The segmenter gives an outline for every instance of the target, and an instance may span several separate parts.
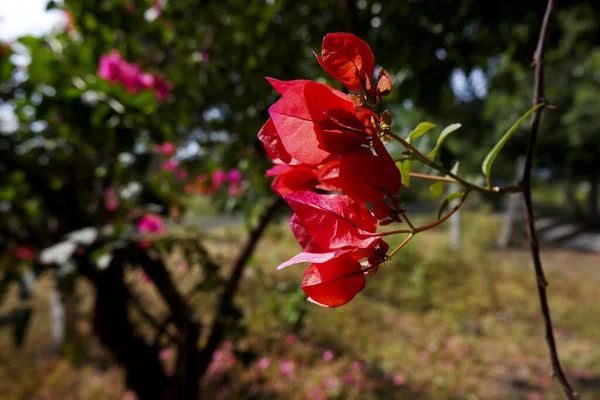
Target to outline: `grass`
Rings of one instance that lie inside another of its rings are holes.
[[[275,272],[275,266],[300,250],[284,224],[273,226],[261,243],[246,276],[237,302],[243,309],[246,333],[220,348],[205,385],[209,398],[228,399],[248,398],[265,399],[562,399],[560,386],[552,379],[532,270],[527,249],[492,250],[499,221],[481,214],[465,214],[463,249],[459,252],[451,250],[445,229],[420,234],[376,275],[368,277],[367,286],[349,305],[334,309],[326,309],[307,303],[299,287],[303,270],[300,265]],[[36,292],[36,318],[22,350],[15,349],[9,341],[9,332],[1,331],[0,398],[95,399],[121,399],[124,393],[122,373],[92,340],[88,362],[76,369],[52,351],[48,336],[48,279]],[[600,293],[600,256],[558,249],[545,249],[543,256],[550,284],[549,292],[560,354],[568,374],[584,400],[600,398],[600,324],[596,323]],[[218,229],[211,234],[210,250],[220,261],[230,260],[238,246],[240,233],[230,229]],[[175,272],[185,285],[190,280],[181,272]],[[207,299],[201,295],[193,299],[200,304]],[[130,278],[133,282],[140,277],[132,273]]]

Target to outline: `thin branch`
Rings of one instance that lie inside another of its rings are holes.
[[[458,203],[449,211],[435,222],[425,225],[416,228],[415,233],[424,232],[422,231],[428,230],[437,226],[441,224],[449,218],[455,213],[463,206],[470,191],[467,189],[460,199]]]
[[[162,333],[166,333],[170,341],[174,343],[178,343],[178,338],[166,329],[170,318],[166,319],[166,323],[158,321],[151,313],[146,310],[142,304],[137,296],[131,291],[130,298],[131,303],[134,307],[145,320],[157,330],[156,338],[161,337]]]
[[[415,234],[413,233],[411,233],[387,256],[390,258],[392,257],[400,250],[413,238]]]
[[[152,258],[145,251],[141,249],[134,243],[130,244],[132,262],[137,262],[154,283],[157,289],[168,306],[173,317],[175,324],[180,330],[184,329],[188,326],[192,311],[185,298],[180,294],[173,281],[166,267],[160,258]]]
[[[249,259],[268,225],[274,218],[278,210],[283,205],[283,200],[277,197],[267,206],[257,224],[252,230],[234,265],[233,270],[220,297],[219,305],[216,311],[212,327],[206,343],[199,355],[198,362],[198,374],[201,379],[209,364],[213,354],[224,335],[226,322],[223,317],[231,306],[234,297]]]
[[[410,176],[415,178],[427,180],[442,181],[446,182],[457,183],[457,181],[453,178],[445,176],[440,176],[424,174],[412,172],[411,171]]]
[[[546,290],[547,284],[541,261],[540,252],[535,230],[531,190],[531,179],[537,136],[543,107],[534,112],[532,118],[530,138],[522,181],[525,206],[525,212],[530,248],[536,276],[540,305],[545,324],[546,340],[550,354],[553,372],[562,386],[566,396],[570,400],[578,399],[562,369],[556,347]],[[545,101],[544,86],[544,55],[557,5],[557,0],[549,0],[545,12],[537,46],[532,62],[535,67],[533,104],[537,105]]]

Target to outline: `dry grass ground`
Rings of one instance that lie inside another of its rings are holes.
[[[238,303],[244,311],[246,334],[220,350],[206,386],[211,398],[308,399],[562,399],[560,386],[552,379],[529,254],[526,249],[503,251],[490,250],[497,231],[497,220],[473,214],[466,228],[463,252],[454,252],[449,248],[444,230],[420,235],[389,264],[368,279],[367,288],[349,305],[335,309],[325,309],[306,303],[298,288],[304,268],[297,266],[277,272],[275,266],[299,250],[284,225],[274,226],[262,242],[246,275]],[[37,289],[35,300],[36,312],[23,349],[14,349],[8,331],[0,331],[0,399],[121,399],[124,395],[122,372],[93,340],[89,340],[89,354],[82,366],[75,368],[53,351],[50,339],[48,301],[50,280],[45,278]],[[583,399],[600,399],[600,325],[598,300],[600,296],[600,255],[546,248],[543,255],[549,285],[549,292],[560,354],[567,372]],[[214,233],[210,248],[217,258],[225,260],[234,255],[240,237],[236,231],[223,229]],[[132,273],[131,280],[140,278]]]

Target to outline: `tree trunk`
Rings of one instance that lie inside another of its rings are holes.
[[[93,271],[93,266],[88,265],[84,273],[92,282],[96,290],[96,299],[94,307],[94,330],[104,345],[109,348],[126,372],[126,385],[137,393],[142,400],[159,400],[163,398],[167,384],[167,378],[159,359],[157,349],[150,346],[141,338],[135,335],[135,329],[128,317],[128,302],[130,298],[130,293],[123,280],[124,276],[125,250],[114,252],[113,258],[106,270],[97,272]]]

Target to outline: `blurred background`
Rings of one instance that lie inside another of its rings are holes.
[[[546,2],[542,0],[490,2],[458,0],[384,2],[367,0],[218,0],[114,0],[90,1],[0,0],[0,398],[13,399],[468,399],[561,399],[562,390],[551,374],[519,197],[490,198],[473,196],[460,216],[438,229],[419,236],[368,282],[366,289],[344,308],[324,309],[306,302],[300,287],[302,268],[274,269],[300,250],[288,228],[289,210],[276,208],[265,172],[271,165],[256,135],[268,117],[268,108],[279,97],[264,78],[321,80],[339,89],[314,59],[325,33],[344,31],[359,35],[372,47],[376,62],[392,75],[394,90],[385,102],[393,117],[393,131],[404,136],[423,120],[437,124],[432,136],[421,136],[415,144],[425,152],[432,148],[442,127],[457,122],[463,126],[446,141],[440,160],[449,167],[460,160],[460,175],[480,180],[480,162],[499,138],[532,104],[533,73],[530,66]],[[546,95],[556,110],[545,111],[536,156],[534,198],[559,352],[568,376],[583,399],[600,399],[600,326],[597,321],[600,293],[599,140],[600,36],[600,2],[592,0],[560,2],[546,57]],[[494,185],[517,184],[527,141],[527,129],[520,128],[494,164]],[[415,221],[431,221],[444,197],[415,179],[398,197]]]

